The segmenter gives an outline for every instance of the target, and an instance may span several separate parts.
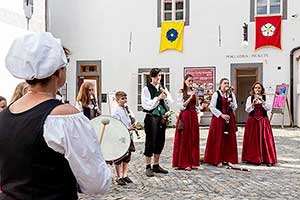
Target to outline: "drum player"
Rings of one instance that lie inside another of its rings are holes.
[[[133,114],[126,106],[127,100],[127,94],[123,91],[118,91],[115,93],[115,97],[118,105],[116,109],[113,111],[112,116],[122,122],[128,129],[128,131],[135,130],[134,123],[135,120]],[[115,161],[114,161],[116,172],[117,178],[116,180],[117,184],[122,185],[127,185],[125,184],[130,183],[134,182],[128,177],[128,163],[130,162],[131,158],[131,152],[135,152],[134,142],[133,144],[132,136],[131,139],[130,146],[126,155],[119,159]]]

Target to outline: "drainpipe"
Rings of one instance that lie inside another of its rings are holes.
[[[290,53],[290,98],[291,96],[290,101],[291,114],[294,121],[295,118],[294,117],[294,55],[295,51],[300,50],[300,46],[293,48]],[[290,125],[292,125],[291,123]]]
[[[49,21],[48,16],[48,0],[45,0],[45,31],[48,32],[48,19]]]

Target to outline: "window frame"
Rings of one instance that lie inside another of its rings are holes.
[[[185,0],[162,0],[161,3],[161,16],[162,22],[167,21],[185,21],[184,17],[185,15],[185,5],[186,7],[185,2]],[[168,3],[164,1],[170,1],[172,6],[171,7],[171,11],[166,11],[165,8],[165,3]],[[176,20],[176,13],[178,12],[183,12],[183,18],[184,19]],[[176,3],[178,2],[183,2],[183,9],[180,9],[176,10]],[[165,13],[171,13],[171,20],[165,20]]]
[[[280,11],[281,12],[277,13],[270,14],[271,2],[271,0],[266,0],[267,2],[267,13],[265,14],[257,14],[258,2],[258,0],[255,0],[255,6],[254,4],[255,13],[255,17],[268,16],[275,16],[279,15],[283,16],[283,0],[280,0]]]
[[[147,84],[146,79],[147,76],[150,76],[149,73],[151,69],[152,68],[139,68],[138,70],[138,82],[137,99],[137,111],[143,111],[142,104],[142,91],[143,89],[146,85]],[[159,68],[161,69],[161,73],[160,71],[163,81],[164,81],[162,85],[163,85],[170,91],[171,82],[170,81],[170,75],[169,68]],[[167,80],[167,76],[169,76],[168,83]],[[139,92],[139,88],[140,86],[140,90]],[[139,78],[141,75],[141,79],[140,78]],[[140,79],[141,81],[140,83]]]
[[[188,26],[189,24],[189,14],[190,0],[168,0],[172,2],[171,18],[173,19],[169,20],[165,20],[164,14],[166,13],[164,9],[165,4],[165,0],[157,0],[157,26],[160,27],[161,27],[161,22],[168,21],[183,21],[185,22],[185,26]],[[183,3],[183,9],[180,9],[176,10],[176,2],[178,1],[182,1]],[[184,19],[176,20],[176,13],[178,12],[183,12],[183,18]]]
[[[249,1],[250,5],[250,22],[255,22],[255,20],[256,14],[255,16],[256,11],[255,2],[257,0],[249,0],[250,2]],[[288,12],[288,0],[282,0],[282,20],[287,20],[288,16],[287,18]]]

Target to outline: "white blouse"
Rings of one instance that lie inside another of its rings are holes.
[[[249,113],[254,110],[254,106],[253,108],[251,101],[251,97],[250,95],[247,99],[245,109],[245,111]],[[265,101],[262,105],[262,106],[266,111],[270,111],[272,107],[271,104],[270,100],[266,95],[266,99]]]
[[[43,136],[48,146],[57,152],[64,154],[65,158],[67,159],[71,169],[83,193],[88,194],[103,194],[109,191],[111,183],[111,172],[106,163],[103,157],[100,146],[97,139],[96,133],[89,119],[85,117],[81,112],[76,114],[68,115],[48,115],[44,125],[44,134]]]
[[[183,105],[185,101],[183,97],[183,94],[180,90],[177,94],[177,106],[180,111],[186,109],[186,106]],[[199,103],[199,106],[196,106],[195,104],[195,111],[200,112],[201,108],[202,109]],[[197,96],[196,96],[197,98],[199,97]]]
[[[81,102],[78,102],[76,101],[74,106],[81,112],[83,112],[83,107]],[[96,105],[97,106],[94,105],[90,102],[88,106],[91,110],[92,109],[98,110],[98,106]]]
[[[113,117],[119,120],[120,121],[128,128],[130,127],[132,123],[131,124],[131,120],[127,112],[124,107],[119,106],[113,111],[112,116]],[[130,113],[133,118],[134,118],[134,117],[133,113],[129,110]]]
[[[221,115],[223,113],[216,108],[216,107],[218,95],[217,90],[212,96],[212,97],[209,108],[213,115],[215,115],[218,119]],[[234,112],[237,108],[237,103],[236,98],[234,93],[232,93],[232,102],[233,104],[232,109]],[[220,92],[221,96],[223,96],[221,91],[219,89],[218,91]]]
[[[142,91],[142,107],[147,110],[152,110],[158,106],[159,104],[158,97],[153,97],[155,98],[151,99],[151,95],[149,90],[147,86],[145,86]],[[173,102],[173,101],[172,97],[166,87],[165,89],[167,96],[165,100],[164,100],[166,105],[169,107]],[[157,91],[159,89],[159,85],[157,85],[156,87]]]

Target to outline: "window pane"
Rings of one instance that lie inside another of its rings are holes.
[[[176,12],[176,20],[183,20],[183,11],[179,12]]]
[[[170,93],[170,85],[166,85],[166,87]]]
[[[164,6],[164,10],[172,10],[172,3],[165,3]]]
[[[267,6],[267,0],[257,0],[257,6]]]
[[[172,13],[164,13],[164,21],[171,21],[172,19]]]
[[[151,81],[151,78],[149,74],[144,74],[144,86],[148,85]]]
[[[181,9],[183,9],[183,1],[179,2],[181,1],[178,2],[177,0],[176,5],[176,10]]]
[[[270,14],[275,14],[280,13],[280,5],[281,7],[280,2],[282,1],[278,0],[270,0]]]
[[[256,73],[256,69],[252,70],[237,70],[237,74],[238,76],[241,75],[256,75],[257,71]]]
[[[257,12],[258,16],[260,14],[267,14],[267,6],[263,6],[265,7],[259,7],[257,8]]]
[[[257,0],[257,15],[267,14],[267,0]]]
[[[169,79],[170,75],[168,74],[166,74],[166,84],[169,84],[170,82],[170,77]]]
[[[280,13],[280,6],[270,6],[270,14],[275,14]]]
[[[161,73],[161,80],[160,82],[162,85],[166,85],[163,83],[165,83],[164,79],[165,81],[165,74]]]
[[[275,5],[273,4],[278,5],[279,4],[280,6],[280,0],[270,0],[270,5]]]

